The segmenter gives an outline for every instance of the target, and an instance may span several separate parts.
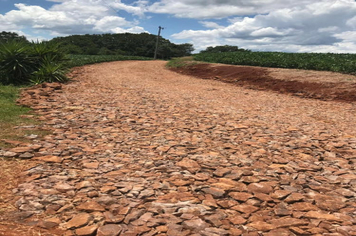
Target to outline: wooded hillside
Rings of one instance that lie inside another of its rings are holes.
[[[54,42],[60,43],[67,53],[72,54],[95,55],[121,55],[136,56],[153,57],[154,55],[155,48],[157,37],[158,36],[146,33],[136,34],[124,33],[122,34],[106,34],[88,35],[90,34],[82,35],[75,35],[64,37],[58,37],[50,40]],[[194,49],[192,44],[175,44],[164,38],[160,37],[159,42],[159,49],[157,54],[157,58],[162,59],[168,59],[172,57],[178,57],[190,55]]]

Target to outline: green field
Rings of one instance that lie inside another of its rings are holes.
[[[112,55],[111,55],[70,55],[68,56],[69,60],[67,64],[70,68],[73,67],[81,66],[89,64],[93,64],[97,63],[114,61],[133,60],[152,60],[152,58],[143,57],[135,56]]]
[[[194,55],[194,60],[215,63],[219,63],[237,65],[243,65],[267,67],[280,68],[287,68],[311,70],[330,71],[356,75],[356,54],[344,54],[322,53],[292,53],[270,52],[223,52],[221,53],[202,53]]]

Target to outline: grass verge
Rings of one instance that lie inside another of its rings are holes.
[[[68,55],[69,61],[68,63],[67,63],[70,68],[72,67],[83,66],[88,64],[92,64],[104,62],[118,61],[129,60],[152,60],[152,58],[143,57],[135,56],[112,55],[111,55]]]
[[[8,148],[12,146],[2,141],[3,139],[7,139],[25,142],[27,140],[25,136],[32,134],[39,135],[43,135],[43,131],[39,130],[32,130],[16,129],[16,126],[26,126],[33,125],[37,124],[37,122],[30,113],[32,109],[21,106],[16,105],[16,101],[21,87],[8,85],[0,85],[0,141],[0,148]]]
[[[188,56],[190,57],[184,57],[174,58],[169,61],[166,66],[169,68],[178,68],[188,66],[195,65],[200,63],[202,62],[194,61],[194,60],[192,56]]]

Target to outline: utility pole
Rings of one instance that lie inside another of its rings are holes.
[[[161,30],[165,29],[163,27],[159,26],[159,29],[156,42],[156,46],[154,55],[154,59],[158,58],[157,57],[158,48],[160,35],[161,31]]]

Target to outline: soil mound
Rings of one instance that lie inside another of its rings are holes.
[[[225,65],[207,64],[199,64],[178,68],[173,70],[180,73],[204,79],[210,79],[217,80],[257,90],[268,90],[286,94],[290,94],[295,96],[325,100],[333,100],[351,102],[356,100],[356,83],[346,82],[326,82],[320,81],[316,82],[312,81],[305,81],[275,78],[272,76],[269,68],[265,68],[248,66],[235,66]]]

